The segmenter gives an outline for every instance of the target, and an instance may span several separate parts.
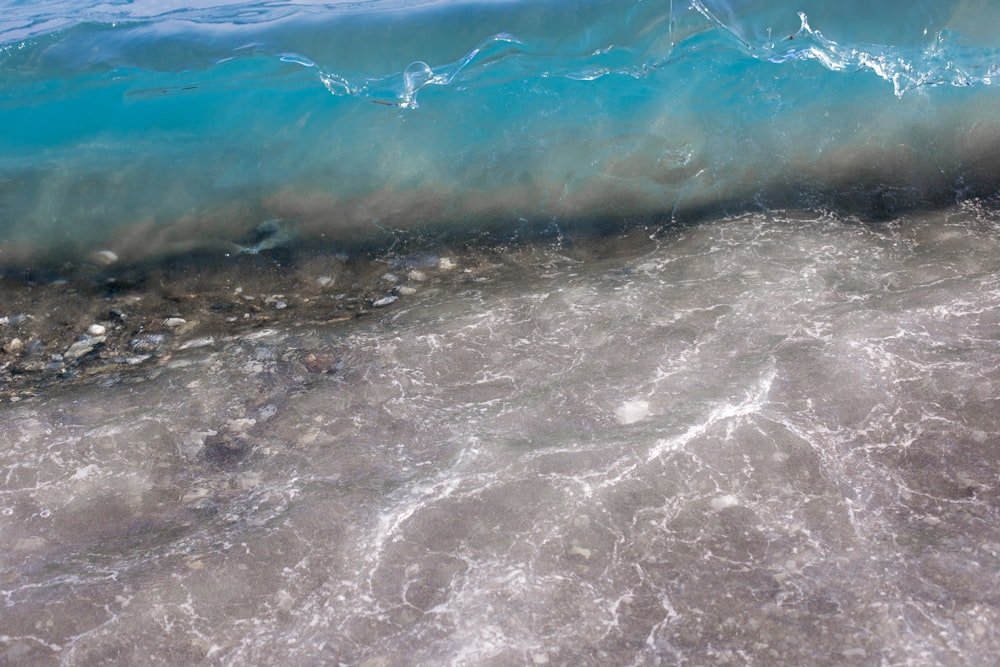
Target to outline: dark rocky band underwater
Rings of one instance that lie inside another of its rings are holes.
[[[1000,126],[995,78],[1000,72],[1000,6],[984,1],[925,2],[646,0],[266,2],[0,2],[0,616],[0,665],[990,665],[1000,649]]]

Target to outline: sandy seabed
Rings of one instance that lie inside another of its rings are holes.
[[[565,665],[988,665],[1000,649],[1000,456],[1000,218],[992,208],[972,203],[876,225],[816,213],[755,213],[694,225],[511,246],[363,257],[336,256],[293,246],[233,257],[186,256],[153,264],[9,277],[2,282],[0,457],[0,664]]]

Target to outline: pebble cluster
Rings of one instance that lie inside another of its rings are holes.
[[[119,267],[111,252],[101,253],[101,273],[44,280],[0,279],[0,401],[16,402],[33,396],[48,387],[83,381],[118,381],[127,377],[140,381],[176,353],[213,344],[262,327],[285,321],[300,323],[346,320],[384,309],[447,280],[476,279],[481,270],[460,269],[456,259],[440,256],[362,260],[328,257],[279,262],[265,253],[202,266],[187,266],[180,270],[165,264],[139,274],[134,267]]]
[[[227,341],[270,326],[289,324],[294,326],[345,321],[361,316],[388,314],[424,294],[521,274],[523,266],[616,257],[646,252],[658,242],[660,232],[640,226],[613,236],[596,238],[565,235],[556,242],[540,239],[509,244],[437,248],[433,252],[391,253],[374,257],[333,254],[327,248],[285,247],[223,257],[167,257],[153,263],[129,265],[111,251],[91,252],[84,268],[67,265],[65,273],[47,274],[45,278],[0,275],[0,402],[18,402],[52,388],[87,382],[143,381],[153,374],[175,354]]]

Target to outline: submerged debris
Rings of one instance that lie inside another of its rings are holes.
[[[218,434],[206,438],[203,448],[203,456],[210,463],[223,466],[238,463],[249,455],[253,448],[253,444],[243,437],[224,434]]]
[[[295,239],[298,235],[295,225],[290,221],[279,219],[271,219],[260,224],[255,230],[247,245],[235,244],[239,252],[251,255],[283,246]]]

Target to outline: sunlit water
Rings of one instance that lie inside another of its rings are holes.
[[[991,210],[970,205],[872,228],[829,216],[760,214],[661,232],[640,252],[581,262],[550,248],[517,270],[523,276],[441,290],[431,282],[384,314],[332,327],[264,330],[236,340],[175,354],[161,374],[145,382],[76,390],[4,407],[2,421],[3,659],[7,664],[362,664],[366,665],[667,664],[988,664],[996,654],[1000,552],[995,452],[1000,350],[1000,220]]]
[[[1000,405],[1000,155],[998,5],[990,2],[471,1],[31,3],[0,0],[0,295],[17,294],[20,311],[0,303],[0,665],[992,665],[1000,649]],[[249,312],[197,342],[162,334],[157,353],[102,359],[97,334],[70,342],[90,312],[139,340],[164,322],[123,317],[113,299],[160,299],[215,312],[195,280],[164,286],[158,267],[206,262],[240,306],[278,303],[240,281],[321,284],[362,304],[369,287],[339,283],[346,261],[362,265],[387,296],[369,299],[366,316],[325,323],[297,317],[295,292],[276,324],[256,326]],[[83,284],[96,294],[81,315],[51,296]]]

